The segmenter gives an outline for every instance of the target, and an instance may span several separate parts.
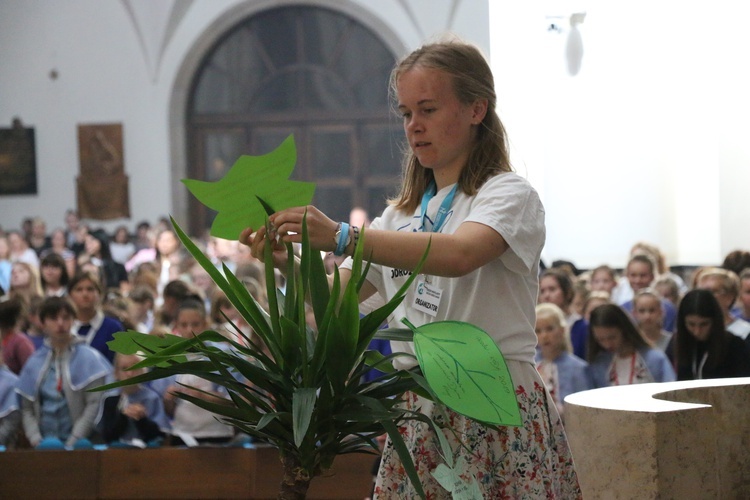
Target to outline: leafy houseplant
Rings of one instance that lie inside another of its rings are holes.
[[[152,368],[148,373],[101,389],[149,381],[177,374],[192,374],[226,387],[231,400],[223,404],[183,394],[177,396],[212,412],[237,429],[278,448],[283,468],[279,499],[304,499],[312,478],[328,472],[336,455],[377,450],[376,437],[387,431],[416,490],[424,497],[424,493],[406,446],[397,429],[398,424],[410,418],[432,422],[417,412],[406,410],[399,405],[400,397],[407,390],[422,392],[430,390],[418,370],[395,370],[390,363],[395,355],[385,356],[366,348],[382,323],[398,305],[421,268],[425,258],[394,298],[382,307],[363,317],[359,315],[358,292],[364,282],[363,255],[364,229],[355,251],[351,279],[343,290],[336,270],[330,287],[320,252],[310,249],[306,225],[303,221],[301,260],[297,270],[291,245],[287,245],[289,263],[285,297],[276,294],[270,243],[265,246],[265,268],[269,307],[265,312],[242,284],[225,266],[220,272],[172,219],[176,232],[184,245],[224,292],[255,333],[244,345],[226,338],[214,331],[201,332],[188,340],[169,335],[162,339],[131,331],[118,333],[109,346],[122,353],[142,353],[145,359],[134,366]],[[310,302],[319,331],[313,332],[305,323],[305,298]],[[374,381],[362,382],[362,375],[373,366],[386,373]],[[229,347],[219,349],[217,342]]]

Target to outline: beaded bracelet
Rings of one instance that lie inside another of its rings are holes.
[[[353,243],[352,253],[353,255],[356,250],[358,242],[360,229],[356,226],[352,226],[353,234]]]

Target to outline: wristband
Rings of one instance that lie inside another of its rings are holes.
[[[343,255],[346,248],[351,241],[351,236],[349,232],[349,224],[341,221],[335,234],[337,245],[336,249],[334,251],[334,255],[339,256]]]

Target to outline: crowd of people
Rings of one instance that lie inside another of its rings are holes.
[[[446,320],[470,322],[487,331],[506,358],[521,419],[521,426],[488,426],[410,391],[404,397],[406,408],[419,411],[448,429],[436,430],[415,419],[400,423],[399,431],[415,463],[420,482],[429,497],[446,498],[446,491],[431,472],[445,461],[441,441],[451,445],[461,481],[473,484],[487,498],[521,497],[581,498],[581,489],[562,423],[565,396],[571,392],[612,385],[750,375],[750,252],[732,252],[720,266],[700,268],[686,281],[670,271],[657,247],[637,243],[621,273],[607,264],[583,273],[564,261],[540,272],[545,236],[544,208],[535,189],[511,168],[505,130],[497,114],[492,71],[479,50],[457,40],[423,45],[398,63],[392,74],[392,93],[408,140],[401,191],[373,223],[361,241],[370,264],[359,298],[395,296],[430,246],[421,274],[391,317],[398,327],[401,317],[416,325]],[[110,395],[85,390],[108,380],[133,376],[126,368],[134,361],[109,352],[107,343],[115,332],[128,328],[155,335],[188,335],[210,326],[231,336],[247,327],[196,263],[186,257],[167,221],[139,224],[132,238],[127,228],[110,234],[81,224],[73,211],[66,213],[65,227],[48,233],[44,221],[32,218],[20,228],[0,235],[0,320],[5,366],[0,373],[0,436],[8,446],[20,435],[31,447],[82,447],[96,439],[126,445],[226,443],[234,438],[233,431],[174,394],[191,384],[205,397],[224,398],[223,390],[202,380],[166,379],[157,384],[134,385]],[[261,265],[266,241],[274,241],[273,263],[282,273],[287,267],[284,243],[299,243],[305,219],[311,249],[327,252],[330,266],[338,265],[342,289],[350,278],[360,225],[334,221],[314,207],[292,207],[269,216],[270,228],[245,228],[236,243],[213,239],[198,242],[216,266],[225,265],[264,303]],[[376,498],[409,498],[417,496],[393,443],[387,438],[374,488]],[[394,351],[414,354],[413,343],[393,342]],[[414,356],[396,359],[396,368],[416,367]],[[430,291],[429,308],[415,299],[422,290]]]
[[[123,225],[111,233],[82,223],[72,209],[65,214],[64,226],[48,232],[44,221],[38,217],[25,220],[19,229],[0,230],[0,332],[2,336],[2,356],[0,360],[0,446],[48,449],[85,447],[104,443],[114,446],[142,446],[227,442],[238,438],[231,427],[217,422],[213,415],[174,395],[198,389],[217,398],[226,398],[225,391],[200,379],[167,379],[106,392],[87,392],[91,388],[138,375],[138,371],[125,370],[137,362],[137,356],[116,354],[107,346],[117,332],[129,330],[162,336],[168,333],[187,337],[211,328],[237,341],[252,332],[221,290],[217,289],[206,271],[185,251],[168,221],[140,222],[133,232]],[[208,237],[197,242],[218,267],[228,266],[262,305],[265,301],[265,282],[261,264],[237,243]]]
[[[571,262],[561,261],[541,273],[536,325],[538,339],[537,366],[561,411],[564,399],[568,394],[593,388],[640,383],[750,376],[750,251],[733,251],[718,265],[694,268],[685,279],[669,269],[659,248],[651,244],[640,242],[632,247],[629,258],[621,274],[607,264],[581,273]]]
[[[174,397],[179,383],[196,386],[218,398],[224,397],[221,387],[202,384],[199,379],[158,381],[148,385],[132,385],[113,393],[86,393],[86,389],[109,381],[133,377],[141,372],[126,370],[138,357],[115,354],[107,346],[114,333],[130,329],[155,336],[170,333],[187,336],[211,327],[239,339],[231,323],[248,328],[221,290],[216,289],[207,272],[186,253],[167,221],[141,222],[132,234],[124,225],[111,234],[81,223],[72,210],[65,215],[66,226],[47,233],[44,222],[35,217],[20,229],[0,232],[0,332],[3,338],[0,377],[0,446],[73,447],[80,441],[144,445],[168,442],[176,444],[224,443],[234,439],[233,431],[193,404]],[[687,280],[669,270],[658,247],[639,242],[621,272],[606,264],[581,273],[571,262],[558,262],[541,272],[536,319],[537,367],[562,416],[565,397],[573,392],[614,385],[750,375],[750,252],[731,252],[719,266],[696,268]],[[228,265],[262,303],[265,295],[264,272],[247,247],[228,241],[209,238],[198,242],[217,266]],[[329,254],[330,266],[342,263]]]

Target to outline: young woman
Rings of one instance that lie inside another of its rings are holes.
[[[750,321],[750,267],[742,271],[739,275],[740,285],[737,303],[732,312],[737,317],[746,321]]]
[[[575,293],[573,282],[570,276],[567,272],[555,268],[551,268],[544,271],[540,278],[538,303],[552,303],[559,307],[564,313],[566,317],[566,323],[569,327],[580,318],[571,308]]]
[[[617,276],[615,271],[609,265],[601,265],[592,270],[590,282],[590,287],[592,291],[602,291],[607,293],[611,297],[614,289],[617,287]]]
[[[182,392],[195,397],[211,399],[216,402],[226,401],[227,394],[223,388],[209,381],[193,375],[181,374],[173,379],[173,385],[168,387],[163,393],[164,408],[172,420],[172,444],[193,446],[200,443],[225,443],[231,440],[234,435],[234,429],[216,418],[216,415],[188,401],[179,398],[174,394]],[[190,298],[183,301],[178,307],[175,324],[175,333],[184,338],[190,338],[208,328],[208,319],[203,301]]]
[[[11,282],[9,292],[10,296],[15,297],[20,297],[27,306],[34,297],[43,296],[43,292],[38,267],[26,262],[18,261],[13,263],[11,271]]]
[[[465,477],[476,477],[485,498],[526,497],[580,498],[581,494],[574,466],[558,412],[534,365],[536,338],[534,331],[540,254],[545,240],[544,209],[536,192],[525,179],[511,171],[504,128],[497,115],[493,76],[485,59],[475,47],[459,42],[444,42],[422,46],[399,63],[392,74],[392,85],[408,143],[401,192],[368,229],[363,249],[372,264],[361,296],[362,300],[377,292],[388,300],[396,292],[423,255],[430,239],[431,249],[420,277],[388,321],[390,326],[403,326],[400,320],[406,316],[416,326],[443,319],[471,322],[491,334],[507,359],[523,420],[523,427],[488,427],[409,392],[405,397],[405,404],[454,429],[464,442],[461,446],[450,431],[443,431],[459,458],[467,462]],[[269,217],[284,242],[299,242],[305,211],[311,247],[316,250],[352,255],[357,231],[334,222],[313,206],[284,210]],[[430,474],[442,462],[437,439],[426,425],[409,421],[400,430],[409,448],[428,498],[444,498],[449,495]],[[389,439],[385,447],[375,490],[375,498],[412,498],[416,496]],[[262,258],[266,230],[247,228],[240,236],[240,241],[251,246],[254,257]],[[417,287],[429,286],[440,299],[433,302],[434,316],[420,308],[415,299]],[[287,257],[282,245],[275,245],[274,264],[283,269]],[[415,353],[412,343],[392,342],[393,351]],[[343,282],[350,278],[351,259],[340,266]],[[400,367],[413,366],[417,361],[404,357],[395,363]]]
[[[573,353],[581,359],[587,359],[589,329],[589,321],[591,313],[594,309],[600,305],[611,303],[609,294],[604,291],[592,291],[583,306],[583,317],[574,322],[570,329],[570,337]]]
[[[633,300],[633,316],[643,336],[654,346],[665,352],[673,333],[667,331],[662,328],[663,318],[662,297],[654,288],[646,288],[637,292]]]
[[[131,241],[131,237],[127,227],[121,225],[116,228],[110,246],[110,250],[114,261],[124,265],[136,252],[135,244]]]
[[[96,230],[90,232],[85,239],[85,253],[79,256],[79,265],[83,263],[86,259],[98,267],[103,281],[103,289],[113,288],[118,290],[123,282],[127,283],[128,279],[127,273],[124,266],[113,259],[110,250],[109,236],[102,230]]]
[[[42,259],[51,253],[55,253],[61,256],[65,264],[69,276],[74,275],[76,270],[76,257],[74,252],[67,247],[65,233],[62,228],[55,228],[50,235],[51,247],[40,254]]]
[[[67,294],[67,287],[70,281],[70,277],[66,263],[62,256],[56,253],[52,252],[46,254],[41,261],[41,278],[42,288],[45,296],[63,296]]]
[[[594,387],[600,387],[655,382],[675,381],[674,371],[665,353],[652,347],[643,337],[630,317],[621,307],[613,304],[606,304],[593,309],[589,322],[590,334],[588,345],[588,360]]]
[[[732,314],[732,308],[737,300],[740,290],[740,279],[734,272],[721,268],[710,267],[705,268],[698,279],[698,288],[710,290],[714,295],[717,300],[724,315],[724,326],[726,330],[746,341],[750,343],[750,323]]]
[[[169,420],[165,412],[161,395],[145,384],[133,384],[106,393],[103,400],[102,409],[98,426],[106,443],[122,443],[126,445],[134,445],[138,441],[144,444],[155,445],[160,444],[170,428]],[[114,359],[115,377],[117,381],[126,380],[145,373],[147,369],[128,370],[128,368],[139,362],[142,358],[134,354],[127,355],[118,353]]]
[[[0,234],[0,296],[8,292],[10,288],[12,263],[10,256],[10,249],[7,236]]]
[[[673,355],[673,361],[677,369],[678,380],[706,379],[750,376],[750,350],[743,340],[725,330],[724,321],[724,312],[712,292],[705,289],[697,289],[689,292],[683,297],[678,311],[677,328],[672,347],[668,352]]]
[[[35,349],[34,345],[30,338],[19,329],[25,312],[25,305],[19,297],[14,297],[7,300],[0,301],[0,337],[2,340],[2,357],[3,361],[0,366],[4,365],[13,373],[18,374],[30,356],[34,353]]]
[[[538,345],[536,357],[537,368],[553,398],[561,415],[563,415],[564,399],[569,394],[591,389],[592,385],[588,371],[588,363],[572,353],[564,315],[561,309],[553,304],[538,304],[536,311],[536,324],[535,331],[538,337]]]
[[[45,344],[32,355],[20,373],[17,391],[21,397],[22,420],[25,433],[32,446],[36,447],[45,438],[58,439],[68,447],[72,447],[81,439],[91,437],[102,397],[102,392],[87,391],[111,381],[112,366],[99,352],[88,346],[71,331],[76,314],[75,308],[67,297],[48,297],[43,301],[39,312],[46,336]]]
[[[116,319],[105,315],[101,308],[102,298],[102,288],[96,275],[89,272],[80,272],[70,281],[69,294],[77,310],[77,315],[74,327],[77,334],[85,339],[86,343],[94,348],[104,355],[106,359],[112,362],[114,358],[114,352],[109,349],[106,343],[113,339],[114,334],[124,330],[123,324]]]
[[[651,287],[655,279],[657,270],[656,264],[652,256],[645,254],[635,254],[630,259],[626,268],[626,276],[630,284],[632,295],[630,300],[620,304],[623,309],[632,314],[633,310],[633,302],[632,298],[641,290]],[[672,303],[665,299],[661,299],[663,315],[662,318],[662,328],[669,332],[675,332],[676,308]]]
[[[10,250],[10,260],[13,262],[24,262],[32,265],[38,268],[39,264],[39,260],[38,256],[34,250],[30,248],[29,244],[21,232],[17,231],[10,231],[7,233]]]

